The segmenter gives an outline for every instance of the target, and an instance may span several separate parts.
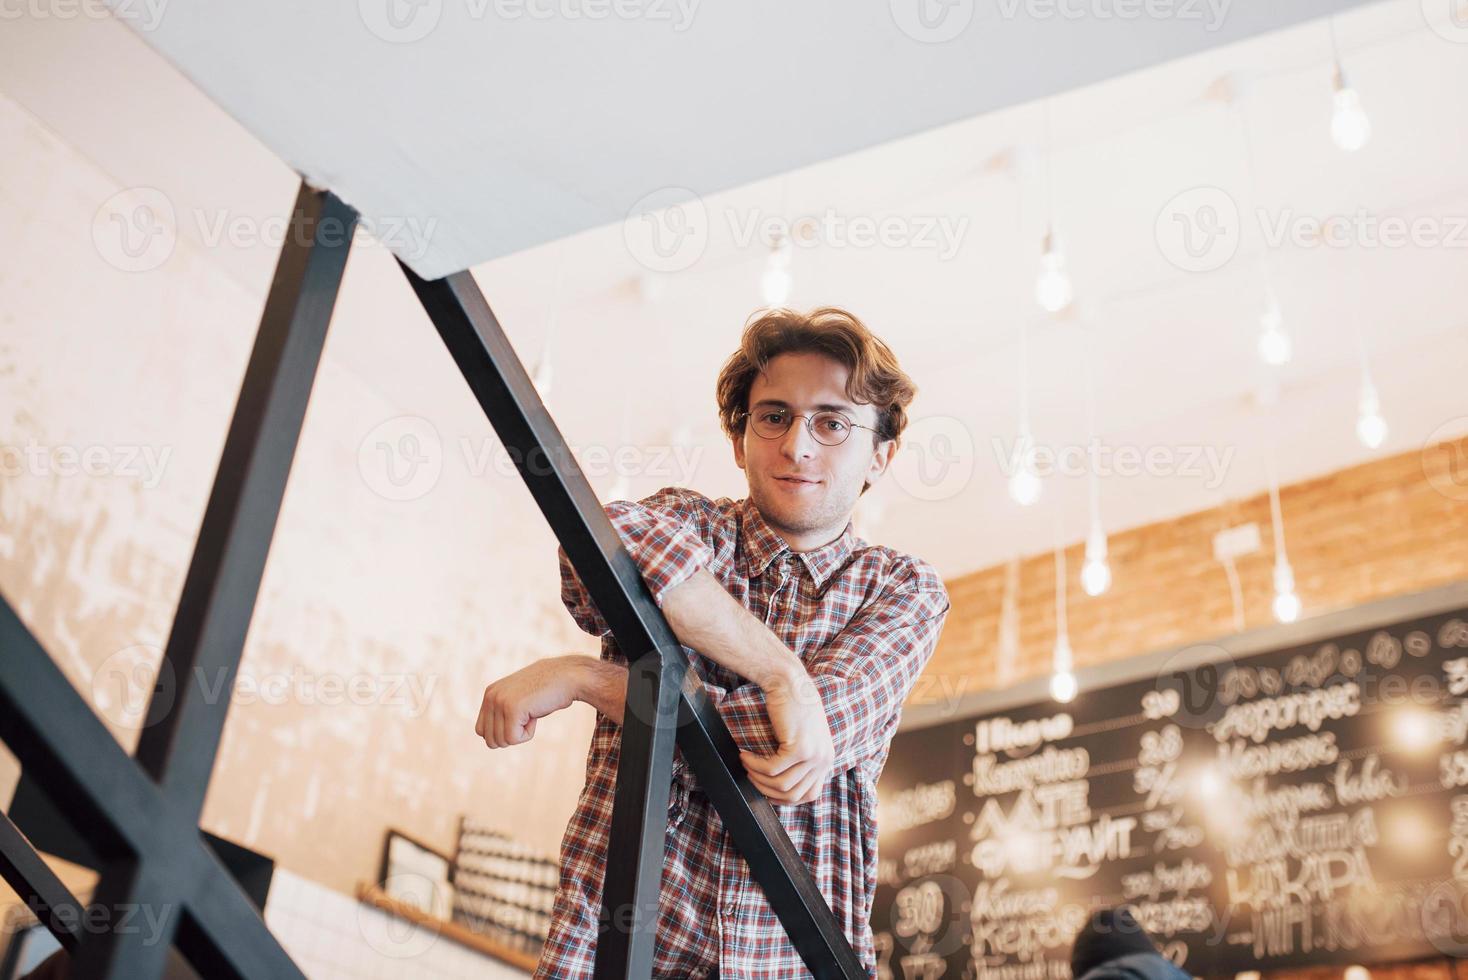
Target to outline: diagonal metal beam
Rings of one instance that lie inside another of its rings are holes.
[[[616,787],[610,824],[597,949],[594,964],[594,980],[621,980],[651,976],[654,954],[665,840],[666,812],[670,790],[680,677],[671,658],[654,651],[630,662]]]
[[[30,774],[23,771],[11,800],[8,815],[35,850],[81,866],[96,869],[103,863],[93,851],[90,842],[69,817],[54,804]],[[201,837],[243,889],[258,910],[265,907],[276,863],[266,856],[202,829]]]
[[[160,676],[174,679],[154,689],[136,751],[137,764],[156,781],[176,815],[197,824],[210,780],[271,541],[355,229],[357,213],[329,192],[313,190],[303,182],[291,212],[287,233],[233,415],[160,669]],[[120,978],[160,973],[177,919],[168,920],[163,943],[149,942],[142,931],[109,930],[87,937],[76,962],[83,975]],[[104,869],[97,891],[109,904],[124,908],[167,907],[156,855],[148,854]]]
[[[651,595],[469,271],[428,282],[401,266],[464,377],[629,661],[629,680],[602,908],[603,930],[597,944],[596,977],[650,977],[665,829],[665,809],[671,783],[670,696],[676,690],[676,740],[810,971],[818,978],[863,978],[868,976],[771,806],[746,778],[735,743],[716,708],[705,699],[700,681]]]
[[[0,607],[0,736],[69,818],[89,825],[92,847],[105,866],[98,893],[108,905],[178,909],[151,945],[113,931],[81,941],[76,972],[85,977],[157,976],[171,939],[206,976],[301,977],[214,853],[204,845],[197,826],[271,537],[357,216],[335,197],[302,186],[229,435],[163,663],[177,681],[178,705],[151,702],[136,761],[124,753],[6,602]],[[602,917],[612,925],[598,945],[598,977],[650,975],[662,855],[662,809],[669,789],[674,733],[797,948],[816,977],[857,977],[865,974],[773,811],[742,773],[736,747],[583,476],[468,272],[429,283],[404,270],[507,448],[518,450],[521,473],[625,651],[633,651],[613,822],[612,851]],[[10,863],[37,878],[28,844],[6,849]],[[616,928],[630,909],[633,928]]]
[[[78,925],[81,921],[81,905],[39,855],[22,833],[6,814],[0,814],[0,874],[38,919],[68,952],[74,952],[80,941]]]
[[[696,671],[679,652],[676,658],[686,669],[679,711],[678,745],[767,898],[808,968],[818,980],[864,978],[868,976],[811,874],[767,799],[748,779],[735,742],[717,708],[708,700]]]
[[[183,880],[176,870],[153,855],[140,855],[103,864],[89,907],[99,911],[100,928],[90,928],[71,959],[72,972],[87,980],[119,980],[162,976],[177,925]],[[149,929],[145,924],[150,921],[161,924],[161,928]]]
[[[189,566],[159,675],[172,677],[177,693],[171,706],[158,700],[175,697],[174,690],[155,690],[135,754],[166,795],[197,821],[208,786],[281,503],[357,222],[356,212],[330,193],[314,191],[302,182]]]
[[[193,965],[210,961],[195,940],[201,932],[230,968],[207,976],[304,979],[267,928],[262,917],[216,855],[204,844],[198,826],[178,811],[115,740],[6,601],[0,598],[0,737],[38,783],[76,823],[87,827],[98,855],[108,861],[145,859],[157,874],[162,896],[157,903],[187,906],[187,918],[200,920],[200,930],[178,932],[177,945]],[[137,972],[129,980],[148,975]]]
[[[109,914],[151,910],[161,927],[155,933],[119,926],[82,937],[74,963],[78,975],[119,980],[159,975],[187,904],[190,924],[178,938],[186,957],[209,966],[211,975],[300,975],[201,836],[198,825],[273,533],[356,225],[357,213],[331,194],[301,185],[239,396],[159,672],[168,682],[155,686],[134,761],[125,755],[7,605],[0,613],[0,641],[9,657],[0,673],[0,707],[8,707],[0,732],[46,792],[70,817],[95,827],[92,845],[103,867],[94,902]],[[36,704],[46,705],[48,715],[29,714]]]
[[[166,847],[172,826],[158,788],[152,784],[112,736],[8,604],[0,598],[0,738],[70,819],[89,828],[94,852],[105,862]]]
[[[429,282],[401,266],[451,354],[514,460],[538,505],[578,567],[586,567],[598,555],[602,584],[636,599],[604,610],[618,637],[642,636],[641,644],[627,643],[622,649],[646,653],[629,656],[629,680],[611,828],[595,973],[598,979],[651,977],[665,831],[663,823],[648,818],[665,813],[671,782],[677,705],[672,698],[682,676],[670,673],[663,658],[657,648],[681,649],[645,590],[640,572],[611,526],[524,369],[469,272]],[[585,517],[593,512],[601,517],[598,523]]]

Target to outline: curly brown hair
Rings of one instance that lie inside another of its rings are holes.
[[[729,439],[742,439],[750,391],[754,380],[770,361],[781,354],[813,352],[829,357],[849,368],[846,394],[855,404],[869,403],[877,407],[874,444],[894,439],[900,447],[900,438],[908,422],[907,410],[918,389],[901,367],[891,349],[850,312],[829,305],[803,313],[785,307],[756,311],[745,324],[739,348],[729,357],[719,374],[716,393],[721,425]]]

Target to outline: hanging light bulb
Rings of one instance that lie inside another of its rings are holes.
[[[1073,672],[1073,656],[1064,622],[1062,618],[1052,656],[1052,671],[1049,687],[1053,699],[1061,703],[1068,703],[1074,698],[1078,690],[1078,684]],[[1062,595],[1057,601],[1063,605],[1064,600]]]
[[[793,245],[789,236],[779,232],[767,258],[761,281],[763,299],[768,306],[783,306],[788,300],[793,282],[791,271],[793,252]]]
[[[1065,551],[1061,539],[1060,522],[1057,517],[1056,528],[1057,543],[1055,551],[1056,591],[1056,640],[1052,655],[1052,670],[1049,687],[1052,698],[1059,703],[1068,703],[1076,696],[1078,685],[1073,672],[1073,655],[1069,639],[1066,603],[1066,572]]]
[[[1301,610],[1301,603],[1294,591],[1294,578],[1292,569],[1287,560],[1281,559],[1276,562],[1273,575],[1275,592],[1272,607],[1276,619],[1283,623],[1295,622]]]
[[[1041,494],[1042,484],[1034,464],[1034,452],[1033,439],[1026,426],[1021,431],[1017,440],[1016,451],[1017,462],[1014,473],[1010,477],[1008,485],[1010,496],[1018,505],[1028,507],[1037,502]]]
[[[1357,436],[1365,447],[1375,450],[1381,446],[1388,432],[1388,426],[1380,411],[1379,399],[1373,383],[1368,378],[1364,381],[1358,405],[1358,418],[1356,428]]]
[[[1106,536],[1098,520],[1093,520],[1087,540],[1084,563],[1081,576],[1083,587],[1087,594],[1093,597],[1102,595],[1108,590],[1112,580],[1112,576],[1107,557],[1107,543]]]
[[[1260,317],[1261,332],[1258,341],[1258,351],[1261,358],[1266,364],[1277,367],[1289,362],[1292,355],[1292,344],[1289,336],[1283,329],[1283,318],[1277,299],[1271,289],[1267,297],[1267,305]]]
[[[535,367],[532,377],[533,385],[544,402],[548,398],[552,388],[553,370],[548,348],[543,352]]]
[[[1029,372],[1028,326],[1022,323],[1020,330],[1020,385],[1021,401],[1019,415],[1019,431],[1015,446],[1014,471],[1009,477],[1008,488],[1011,499],[1024,508],[1033,505],[1040,497],[1042,485],[1035,464],[1035,448],[1030,429],[1029,394],[1028,380]]]
[[[1072,303],[1073,288],[1066,269],[1064,256],[1054,232],[1050,228],[1044,237],[1036,284],[1036,299],[1040,306],[1049,313],[1059,313]]]
[[[1331,122],[1332,139],[1341,150],[1348,152],[1358,151],[1369,141],[1372,131],[1370,121],[1361,104],[1359,94],[1348,82],[1338,61],[1334,71],[1334,109]]]
[[[1099,476],[1094,456],[1089,454],[1087,469],[1090,521],[1081,576],[1084,591],[1091,597],[1101,596],[1109,589],[1112,579],[1108,558],[1107,538],[1101,523],[1099,492]],[[1088,437],[1088,448],[1098,445],[1092,342],[1093,329],[1085,331],[1085,365],[1084,372]],[[1086,303],[1079,310],[1084,320],[1090,321],[1095,313]]]
[[[1078,690],[1078,685],[1074,674],[1067,670],[1053,673],[1050,680],[1050,692],[1053,699],[1060,703],[1068,703],[1074,699]]]
[[[1013,500],[1020,505],[1027,507],[1037,502],[1041,494],[1041,480],[1029,466],[1022,464],[1021,468],[1011,478],[1009,484],[1009,491]]]
[[[564,245],[558,247],[556,275],[547,310],[544,334],[540,355],[533,370],[531,380],[542,401],[546,402],[551,394],[553,378],[552,351],[552,341],[557,331],[558,317],[564,285],[565,267]]]
[[[1272,607],[1276,619],[1283,623],[1295,622],[1301,610],[1301,603],[1295,592],[1295,581],[1293,571],[1288,559],[1285,545],[1284,528],[1277,476],[1271,454],[1268,470],[1270,508],[1276,560],[1273,574],[1274,596]]]
[[[1257,349],[1260,357],[1266,364],[1277,367],[1288,362],[1292,355],[1292,344],[1289,336],[1283,329],[1283,317],[1270,279],[1268,250],[1264,249],[1260,257],[1260,269],[1265,287],[1266,303],[1259,320],[1261,330],[1257,342]],[[1251,127],[1245,110],[1241,104],[1237,109],[1242,133],[1246,170],[1252,199],[1258,201],[1260,196],[1256,172],[1255,154]]]

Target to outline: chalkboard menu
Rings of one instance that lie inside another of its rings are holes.
[[[1179,654],[1143,680],[1082,692],[1068,705],[1049,700],[897,734],[879,788],[879,875],[872,920],[881,978],[1069,978],[1069,942],[1094,907],[1126,904],[1172,960],[1194,975],[1468,954],[1468,609],[1375,627],[1269,652],[1200,664]]]

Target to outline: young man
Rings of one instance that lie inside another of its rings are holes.
[[[941,579],[927,562],[856,537],[850,520],[857,498],[888,470],[916,390],[886,346],[845,310],[823,307],[807,314],[775,309],[753,318],[717,381],[720,420],[749,483],[748,498],[711,500],[691,490],[668,487],[638,502],[613,501],[605,509],[736,741],[751,781],[770,801],[861,960],[875,974],[870,917],[876,874],[876,787],[904,701],[935,647],[950,602]],[[626,689],[627,663],[563,551],[559,550],[563,602],[584,631],[603,638],[601,657],[551,657],[495,682],[486,690],[476,730],[492,748],[531,739],[537,719],[580,699],[598,710],[582,794],[564,837],[551,929],[535,978],[588,978],[592,975]],[[677,751],[669,810],[653,975],[684,978],[808,977],[808,972],[692,773]]]

